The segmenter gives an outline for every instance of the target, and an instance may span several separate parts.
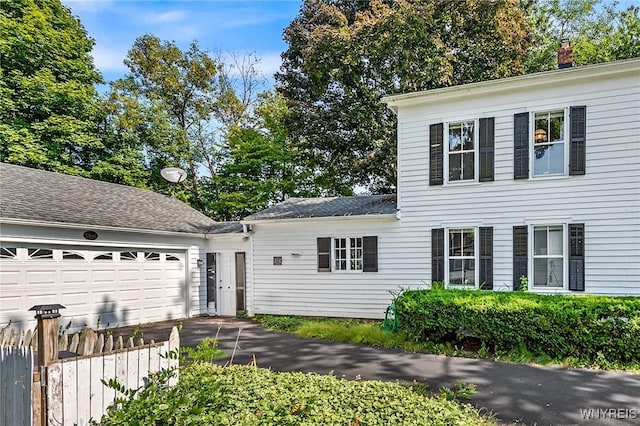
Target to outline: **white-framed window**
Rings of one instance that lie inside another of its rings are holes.
[[[447,123],[447,128],[446,132],[448,143],[445,159],[446,163],[445,167],[447,178],[447,182],[451,183],[460,182],[472,182],[477,180],[477,148],[478,144],[477,133],[477,124],[475,120],[464,120],[466,121],[453,122]]]
[[[532,235],[531,242],[532,249],[531,270],[533,272],[532,283],[534,289],[564,289],[566,286],[565,271],[567,270],[566,263],[566,234],[564,225],[532,225],[531,230]]]
[[[333,246],[333,265],[335,271],[362,271],[363,267],[363,241],[362,237],[346,237],[342,238],[332,238]]]
[[[446,230],[445,247],[445,253],[446,257],[445,262],[445,282],[452,287],[477,287],[478,277],[478,268],[477,255],[478,251],[476,233],[476,227],[469,227],[465,228],[449,228]]]
[[[567,174],[568,161],[567,160],[569,143],[568,142],[568,130],[567,109],[556,109],[547,111],[537,112],[533,113],[532,125],[531,150],[530,155],[531,161],[530,170],[532,170],[532,177],[541,177]]]

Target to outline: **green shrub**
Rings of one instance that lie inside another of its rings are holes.
[[[280,331],[285,331],[289,332],[294,331],[303,323],[303,319],[299,317],[293,316],[260,315],[256,317],[256,318],[264,327],[271,330]]]
[[[587,364],[608,367],[612,364],[630,365],[640,363],[640,298],[572,295],[540,295],[524,292],[495,292],[435,289],[427,290],[406,291],[395,302],[401,330],[417,342],[449,342],[458,340],[465,335],[477,336],[483,346],[499,353],[512,351],[529,352],[537,356],[547,355],[556,360],[571,358]]]
[[[135,395],[131,395],[116,408],[111,408],[101,421],[101,425],[353,425],[458,425],[481,426],[494,424],[493,419],[481,415],[472,406],[448,400],[447,397],[465,397],[468,393],[462,388],[440,397],[427,397],[407,386],[389,382],[350,380],[308,373],[276,373],[269,370],[248,366],[221,367],[213,364],[197,362],[181,369],[179,384],[174,387],[163,386],[158,380],[152,381]]]

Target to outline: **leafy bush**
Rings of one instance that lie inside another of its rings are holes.
[[[277,331],[285,331],[289,332],[294,331],[304,322],[300,317],[292,316],[259,315],[257,319],[265,328]]]
[[[274,373],[269,370],[248,366],[221,367],[213,364],[197,362],[181,369],[179,384],[174,387],[164,386],[156,380],[149,383],[135,396],[130,395],[128,400],[121,403],[118,409],[111,408],[101,421],[101,425],[323,425],[378,425],[401,424],[426,425],[487,425],[494,424],[491,418],[480,415],[472,406],[449,400],[445,397],[426,397],[408,387],[393,383],[374,381],[349,380],[307,373]]]
[[[517,351],[549,356],[558,360],[570,358],[585,363],[607,367],[617,364],[628,365],[640,362],[640,298],[625,297],[546,295],[518,292],[494,292],[434,289],[428,290],[405,291],[396,301],[396,309],[402,331],[416,342],[450,342],[469,335],[477,336],[483,346],[498,352]]]

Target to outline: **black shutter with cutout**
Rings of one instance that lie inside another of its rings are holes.
[[[377,236],[364,236],[363,239],[363,272],[378,272],[378,247]]]
[[[331,238],[326,237],[322,238],[317,238],[317,250],[318,266],[317,268],[318,272],[331,272]]]
[[[584,224],[569,224],[568,228],[569,230],[569,290],[576,291],[585,291],[585,269],[584,271],[585,262]]]
[[[491,117],[489,118],[481,118],[479,121],[479,164],[480,168],[479,173],[479,182],[494,181],[494,149],[495,119]]]
[[[586,172],[586,106],[574,106],[570,108],[570,144],[569,167],[569,175],[584,175]]]
[[[429,184],[430,186],[439,185],[443,185],[443,123],[431,124],[430,127],[429,154],[430,156],[429,165],[430,171]]]
[[[521,277],[528,277],[528,226],[513,226],[513,289],[517,291],[520,287],[520,281]]]
[[[480,288],[486,290],[493,290],[493,227],[479,227],[479,245],[480,249],[479,258],[479,278]]]
[[[432,282],[440,282],[444,281],[444,228],[431,229],[431,247],[432,267],[431,276]]]
[[[514,179],[527,179],[529,176],[529,113],[525,112],[526,113],[519,113],[514,115]]]

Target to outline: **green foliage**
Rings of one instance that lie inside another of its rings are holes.
[[[492,419],[479,414],[473,407],[443,398],[426,397],[408,387],[393,383],[374,381],[349,380],[309,373],[278,373],[251,366],[238,366],[222,367],[207,363],[195,363],[181,370],[179,385],[169,387],[155,379],[127,400],[121,401],[102,418],[100,425],[138,424],[143,425],[194,425],[199,424],[234,425],[377,425],[401,424],[432,425],[493,425]]]
[[[557,68],[557,50],[561,39],[566,37],[570,39],[574,52],[574,64],[583,65],[636,57],[640,56],[640,6],[630,5],[625,9],[619,8],[617,2],[605,2],[601,0],[535,0],[522,3],[531,22],[532,34],[532,43],[526,68],[529,73]]]
[[[640,298],[625,297],[544,295],[516,292],[490,292],[455,290],[431,290],[427,291],[405,291],[395,304],[400,322],[400,329],[416,342],[454,342],[463,334],[471,334],[478,337],[485,351],[519,353],[522,359],[542,358],[549,357],[555,360],[572,359],[581,364],[608,367],[619,365],[637,365],[640,361]]]
[[[203,362],[213,362],[213,360],[226,357],[226,355],[223,351],[219,349],[217,340],[213,338],[203,338],[198,344],[196,348],[184,347],[181,348],[181,353],[185,358],[185,362],[194,362],[198,361]]]
[[[289,109],[287,128],[299,147],[309,167],[316,172],[316,185],[330,193],[349,195],[357,184],[376,192],[389,192],[396,186],[396,132],[395,115],[379,102],[383,95],[423,90],[522,74],[527,54],[529,23],[515,0],[486,1],[482,0],[450,1],[354,1],[308,0],[303,2],[300,13],[284,31],[288,48],[282,55],[283,65],[276,77],[279,92],[286,98]]]
[[[290,332],[302,337],[318,338],[338,342],[345,342],[355,344],[364,344],[372,346],[390,348],[399,348],[414,352],[420,350],[422,346],[409,339],[402,333],[390,333],[384,330],[380,321],[324,318],[304,318],[292,316],[283,316],[261,315],[256,317],[259,322],[267,328],[278,331]]]
[[[519,277],[520,286],[517,291],[524,292],[528,291],[529,285],[528,277],[527,277],[523,275]]]
[[[283,123],[283,118],[287,112],[286,105],[282,97],[274,93],[264,93],[259,96],[259,101],[250,119],[246,120],[244,124],[233,127],[228,134],[228,148],[217,175],[204,181],[204,199],[213,216],[221,220],[237,220],[282,201],[293,196],[307,196],[318,195],[311,187],[310,172],[304,168],[297,149],[293,146]]]
[[[441,397],[447,400],[456,401],[469,400],[476,392],[476,385],[472,384],[467,384],[461,381],[458,381],[454,389],[449,388],[445,387],[440,388],[440,393]]]
[[[305,321],[305,320],[299,317],[293,316],[286,316],[264,315],[259,315],[255,318],[266,328],[276,331],[286,331],[288,332],[297,330]]]

